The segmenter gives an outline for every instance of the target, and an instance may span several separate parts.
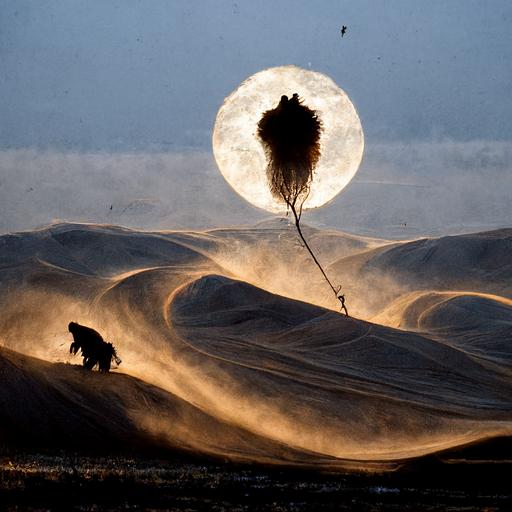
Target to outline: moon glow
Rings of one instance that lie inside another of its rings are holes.
[[[321,155],[314,172],[310,193],[304,204],[304,209],[317,208],[332,200],[350,181],[357,171],[363,155],[364,141],[362,126],[355,108],[346,94],[327,75],[293,66],[282,66],[264,70],[249,77],[226,98],[217,115],[213,133],[213,149],[216,162],[223,176],[236,192],[253,205],[274,213],[286,212],[286,204],[273,197],[268,186],[266,174],[267,161],[263,147],[257,135],[257,125],[264,112],[277,106],[282,95],[290,97],[296,92],[309,108],[315,110],[324,127],[320,141]]]

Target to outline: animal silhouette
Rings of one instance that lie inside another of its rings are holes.
[[[118,366],[122,361],[117,355],[115,348],[111,343],[106,342],[98,332],[89,327],[83,326],[75,322],[70,322],[67,329],[72,333],[74,341],[70,344],[70,353],[75,354],[80,350],[83,357],[83,367],[92,371],[97,364],[100,372],[109,372],[113,360]]]

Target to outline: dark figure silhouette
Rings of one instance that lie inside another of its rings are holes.
[[[342,38],[345,34],[347,30],[347,26],[343,25],[341,29],[341,36]]]
[[[93,329],[71,321],[68,326],[68,330],[72,333],[74,341],[70,345],[70,353],[75,354],[80,350],[83,357],[83,367],[91,371],[97,364],[100,372],[110,371],[112,359],[119,365],[121,361],[117,355],[115,348],[111,343],[105,342],[100,334]]]
[[[270,190],[274,197],[285,202],[292,210],[296,208],[300,213],[304,201],[309,193],[314,169],[320,157],[320,139],[322,128],[322,123],[315,112],[302,103],[297,93],[290,99],[284,94],[276,108],[264,112],[258,124],[258,135],[266,153],[268,165],[266,171]]]
[[[337,297],[341,304],[341,306],[340,310],[345,312],[345,314],[347,317],[349,316],[348,311],[345,304],[345,299],[344,295],[341,294],[337,296]]]
[[[336,297],[337,299],[340,288],[335,289],[302,233],[300,222],[304,203],[309,195],[314,171],[321,155],[321,141],[322,123],[315,111],[304,105],[298,94],[294,93],[290,100],[286,95],[281,96],[279,104],[273,109],[264,112],[257,126],[257,133],[266,155],[267,163],[266,171],[269,188],[274,198],[285,203],[294,216],[296,228],[303,245],[309,253]]]

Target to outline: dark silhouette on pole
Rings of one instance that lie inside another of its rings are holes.
[[[309,245],[302,232],[300,223],[303,205],[309,194],[313,177],[313,173],[320,157],[320,140],[322,129],[322,124],[315,111],[304,105],[296,92],[291,99],[283,95],[276,108],[264,112],[258,124],[258,136],[263,145],[267,159],[267,178],[272,195],[277,199],[284,202],[293,214],[299,236],[337,299],[340,289],[334,287]],[[343,301],[342,308],[348,314]]]
[[[115,348],[111,343],[105,342],[100,334],[92,328],[84,326],[74,322],[70,322],[67,329],[72,333],[74,341],[70,344],[70,353],[75,354],[80,350],[83,357],[83,367],[91,371],[97,364],[100,372],[109,372],[113,360],[118,366],[122,361],[117,355]]]
[[[337,298],[340,302],[341,306],[341,310],[344,311],[346,316],[349,316],[348,311],[346,307],[345,300],[345,298],[343,294],[338,294],[337,297]],[[338,293],[339,292],[339,290],[340,286],[338,289]]]

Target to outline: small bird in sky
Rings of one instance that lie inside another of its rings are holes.
[[[341,29],[341,36],[342,38],[345,34],[347,30],[347,26],[343,25]]]

